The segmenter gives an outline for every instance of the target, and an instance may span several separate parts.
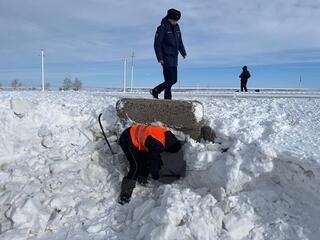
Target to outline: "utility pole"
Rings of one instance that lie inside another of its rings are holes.
[[[42,91],[46,90],[44,89],[45,87],[44,72],[44,51],[45,50],[41,49],[41,70],[42,86]]]
[[[299,87],[300,88],[301,88],[302,80],[302,78],[300,74]]]
[[[124,58],[123,73],[123,91],[125,94],[126,90],[126,76],[127,64],[127,60],[125,56]]]
[[[131,68],[131,93],[133,90],[133,84],[134,70],[134,59],[135,55],[134,54],[134,50],[132,53],[131,59],[132,57]]]

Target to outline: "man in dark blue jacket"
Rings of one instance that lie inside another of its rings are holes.
[[[161,24],[157,29],[154,42],[154,47],[156,55],[158,62],[162,65],[164,78],[165,81],[150,91],[154,98],[158,98],[158,96],[164,89],[164,99],[172,99],[171,88],[177,81],[177,76],[178,54],[180,52],[184,59],[187,55],[184,47],[180,30],[179,26],[177,23],[181,16],[181,14],[178,10],[172,9],[168,9],[167,16],[163,18]]]
[[[241,84],[240,89],[241,87],[241,91],[242,93],[244,89],[245,92],[249,91],[247,89],[247,84],[248,80],[251,76],[249,70],[248,72],[247,66],[243,66],[242,70],[243,70],[241,74],[239,76]]]

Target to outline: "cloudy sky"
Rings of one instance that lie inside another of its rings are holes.
[[[250,85],[254,87],[296,87],[301,74],[305,87],[320,87],[320,28],[320,0],[271,0],[267,1],[253,0],[213,0],[191,1],[163,0],[159,1],[123,0],[70,0],[66,1],[32,0],[0,0],[0,83],[4,85],[9,84],[12,79],[18,78],[26,85],[38,85],[40,78],[40,48],[45,49],[46,59],[46,79],[53,85],[59,85],[65,77],[78,77],[83,81],[85,86],[120,86],[122,78],[122,67],[121,59],[125,56],[130,56],[133,49],[136,55],[135,84],[141,86],[151,86],[162,80],[162,72],[155,59],[153,48],[154,33],[161,20],[165,15],[168,8],[177,8],[183,13],[180,23],[184,42],[188,55],[187,59],[180,61],[180,78],[182,86],[200,86],[223,87],[238,86],[238,77],[242,65],[246,64],[253,74]]]

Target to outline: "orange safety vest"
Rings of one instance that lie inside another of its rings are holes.
[[[157,140],[164,146],[165,146],[165,132],[169,130],[166,128],[158,127],[154,126],[138,125],[132,125],[130,131],[130,135],[133,143],[135,147],[137,147],[140,151],[144,151],[148,152],[148,148],[145,146],[145,142],[148,136],[151,136]]]

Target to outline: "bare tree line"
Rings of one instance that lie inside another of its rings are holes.
[[[63,91],[71,90],[78,91],[82,89],[82,81],[77,78],[76,78],[73,80],[70,79],[70,78],[66,78],[63,80],[62,87],[59,88],[59,90],[65,90]],[[11,87],[13,90],[17,90],[24,85],[23,84],[19,79],[15,79],[11,81]],[[50,89],[51,85],[49,82],[45,84],[45,89],[48,90]],[[0,83],[0,89],[2,86],[1,81]],[[36,88],[32,88],[32,90],[36,90]]]
[[[61,90],[65,90],[63,91],[70,90],[79,91],[82,87],[82,82],[77,78],[76,77],[73,81],[69,78],[65,78],[64,80],[61,88],[58,89]]]

